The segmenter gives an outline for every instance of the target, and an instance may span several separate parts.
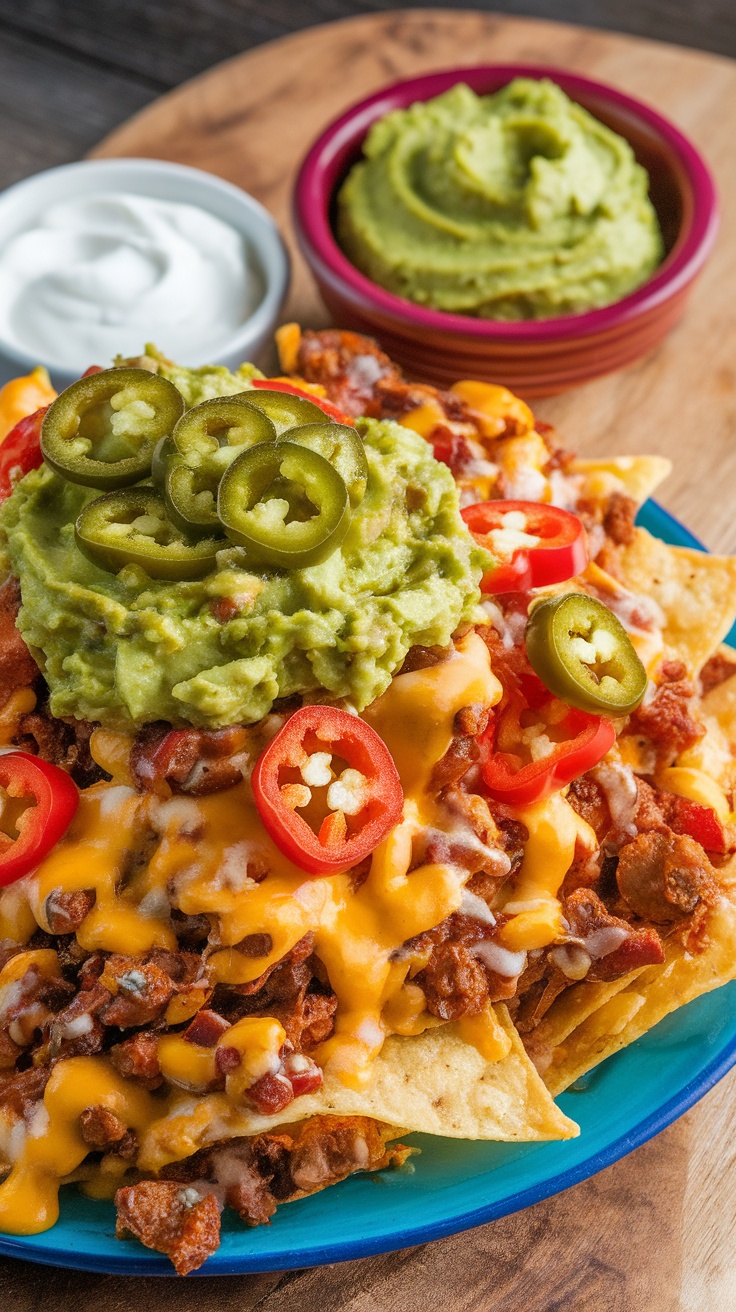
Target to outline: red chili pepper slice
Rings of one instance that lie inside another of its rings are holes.
[[[12,492],[19,479],[32,470],[39,468],[43,461],[40,443],[41,426],[43,418],[49,407],[46,406],[21,419],[8,434],[0,446],[0,502],[6,499]]]
[[[7,835],[0,835],[0,886],[11,884],[35,868],[51,850],[67,830],[77,810],[79,798],[77,787],[65,771],[35,756],[22,752],[0,754],[0,785],[11,799],[30,799],[31,804],[17,818],[18,837],[14,840]]]
[[[521,741],[520,714],[533,704],[516,692],[508,696],[501,714],[496,714],[479,740],[481,747],[481,770],[486,792],[494,800],[514,806],[529,806],[548,797],[597,764],[614,744],[616,736],[613,723],[608,719],[571,708],[554,729],[555,736],[563,731],[565,737],[556,743],[549,754],[525,764],[519,754],[496,749],[499,741]]]
[[[252,777],[253,794],[264,827],[284,855],[302,869],[315,875],[349,870],[371,853],[402,816],[403,792],[397,769],[385,743],[369,725],[358,717],[332,706],[305,706],[293,714],[258,759]],[[313,787],[327,786],[326,805],[331,808],[318,824],[317,832],[297,810],[310,808]],[[327,762],[314,762],[310,773],[308,759],[318,753],[340,758],[360,779],[327,776]],[[335,783],[339,784],[337,800],[329,795]],[[350,806],[340,805],[340,794],[350,799]],[[305,774],[316,781],[310,786],[305,780]],[[329,786],[319,781],[329,777],[333,780]],[[315,776],[314,765],[321,767]]]
[[[461,513],[468,527],[480,544],[498,557],[500,553],[494,543],[494,532],[505,529],[504,517],[509,514],[524,516],[524,532],[541,540],[535,545],[517,547],[508,557],[502,555],[497,566],[484,576],[480,585],[483,592],[496,594],[547,586],[568,580],[581,572],[589,561],[585,528],[577,515],[552,505],[525,501],[497,500],[478,503],[464,508]]]
[[[317,406],[330,418],[342,424],[354,427],[353,420],[330,401],[295,385],[290,384],[278,379],[266,379],[253,380],[253,387],[288,393],[308,400]]]

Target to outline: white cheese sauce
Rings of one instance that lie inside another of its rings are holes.
[[[255,309],[262,291],[242,236],[228,224],[195,205],[124,193],[107,192],[78,197],[54,205],[0,251],[0,332],[20,348],[54,367],[81,370],[92,363],[105,363],[117,354],[137,356],[146,341],[154,340],[165,353],[185,364],[197,363],[204,358],[216,359],[220,348]]]

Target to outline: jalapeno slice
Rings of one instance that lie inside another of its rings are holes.
[[[647,674],[624,628],[616,616],[598,600],[583,593],[568,593],[546,599],[533,608],[526,627],[526,650],[533,669],[549,690],[567,704],[582,711],[613,716],[628,714],[639,705],[647,688]]]
[[[151,469],[151,478],[154,485],[158,490],[163,492],[166,474],[170,463],[176,454],[172,436],[168,435],[160,439],[153,451]]]
[[[305,425],[286,431],[283,439],[315,451],[337,470],[347,487],[351,506],[356,507],[362,501],[367,485],[368,467],[364,446],[356,430],[350,426],[324,421],[318,423]]]
[[[276,428],[267,415],[244,394],[234,396],[211,398],[189,409],[181,418],[172,433],[173,445],[192,467],[210,468],[219,478],[233,458],[256,443],[276,440]]]
[[[273,423],[279,436],[287,430],[294,427],[325,423],[325,413],[319,405],[305,397],[301,397],[279,390],[259,387],[245,394],[249,403],[261,410]]]
[[[338,547],[348,529],[350,518],[348,490],[342,477],[318,452],[289,440],[274,443],[264,443],[245,452],[232,463],[222,478],[218,499],[218,514],[228,536],[234,543],[245,547],[253,561],[283,568],[300,568],[320,563]]]
[[[207,536],[223,536],[223,529],[217,513],[217,493],[219,482],[214,483],[206,470],[190,468],[179,456],[170,461],[164,481],[164,497],[170,519],[182,532],[196,538]]]
[[[45,462],[70,482],[101,489],[115,489],[138,482],[150,473],[154,449],[160,439],[171,433],[184,410],[184,398],[170,381],[145,369],[133,368],[113,368],[80,379],[65,390],[51,405],[43,421],[41,432],[41,449]]]
[[[253,445],[276,439],[276,428],[268,417],[242,394],[232,397],[212,398],[188,410],[179,421],[172,435],[172,446],[170,450],[162,448],[157,466],[157,473],[164,467],[163,488],[171,518],[183,531],[198,535],[221,531],[217,515],[217,491],[224,471],[235,458]]]
[[[78,548],[87,558],[102,568],[116,573],[128,564],[137,564],[153,578],[177,581],[202,577],[215,566],[217,551],[221,548],[222,542],[212,538],[194,544],[169,520],[163,496],[152,486],[139,486],[110,492],[90,502],[78,516],[75,527],[75,537]]]
[[[216,496],[218,481],[207,472],[199,468],[191,469],[185,462],[185,458],[177,450],[171,437],[164,437],[157,445],[153,454],[151,477],[154,485],[164,496],[170,520],[189,537],[222,536],[223,531],[216,512]]]

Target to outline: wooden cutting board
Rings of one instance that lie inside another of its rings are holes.
[[[481,62],[544,62],[597,76],[653,104],[683,127],[706,153],[716,173],[725,215],[721,238],[684,321],[659,351],[633,369],[536,406],[583,453],[655,451],[673,456],[677,465],[662,499],[715,549],[736,550],[736,329],[733,312],[736,264],[736,150],[736,64],[714,56],[581,28],[462,11],[416,10],[375,14],[309,30],[235,58],[166,96],[106,139],[94,154],[153,156],[206,168],[244,187],[269,207],[294,251],[294,284],[285,316],[316,327],[326,322],[324,310],[294,247],[289,218],[290,193],[297,164],[316,133],[347,105],[393,79],[434,69]],[[461,1312],[676,1312],[730,1312],[736,1304],[736,1072],[668,1131],[596,1177],[517,1216],[414,1250],[306,1272],[178,1283],[49,1271],[0,1261],[3,1306],[18,1312],[74,1307],[80,1312],[149,1311],[292,1312],[412,1312],[435,1306]]]

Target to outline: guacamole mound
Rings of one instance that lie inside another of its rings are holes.
[[[143,356],[131,359],[120,356],[114,361],[117,366],[131,365],[147,367],[171,381],[183,396],[186,407],[190,408],[206,400],[238,394],[249,388],[253,380],[265,377],[257,367],[248,362],[242,363],[234,373],[222,365],[206,365],[196,368],[178,365],[162,354],[155,345],[148,343],[145,347]]]
[[[64,481],[45,466],[23,478],[0,510],[0,523],[10,567],[21,582],[22,604],[17,624],[49,681],[51,713],[102,722],[123,729],[158,719],[209,727],[258,721],[279,697],[323,690],[361,710],[382,693],[414,644],[447,644],[457,627],[476,618],[478,581],[490,558],[473,541],[460,516],[455,481],[424,439],[392,422],[361,420],[357,425],[364,440],[369,469],[368,489],[340,548],[321,564],[297,571],[250,573],[239,548],[224,545],[216,571],[196,582],[157,582],[132,565],[113,575],[90,563],[74,545],[74,522],[82,507],[99,493]]]
[[[463,83],[430,101],[392,112],[372,126],[364,148],[365,158],[353,167],[338,196],[338,238],[350,260],[373,281],[403,298],[440,310],[499,320],[542,319],[609,305],[641,285],[662,261],[664,249],[657,217],[648,195],[648,174],[636,161],[630,144],[575,103],[552,81],[517,78],[496,94],[479,97]]]

